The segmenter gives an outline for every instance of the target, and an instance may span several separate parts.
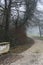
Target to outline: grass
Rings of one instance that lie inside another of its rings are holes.
[[[38,39],[43,40],[43,36],[39,37],[41,36],[34,36],[34,38]]]

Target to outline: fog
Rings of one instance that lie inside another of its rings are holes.
[[[34,14],[40,21],[39,20],[40,24],[42,22],[43,24],[43,0],[38,0],[37,3],[36,8]],[[39,31],[39,27],[37,26],[32,26],[34,27],[29,26],[31,27],[27,28],[27,35],[29,36],[30,35],[39,36],[40,35]],[[37,12],[38,10],[39,12],[37,14]],[[36,22],[37,22],[37,21],[36,20]],[[43,32],[43,29],[42,30]],[[36,10],[37,10],[37,11],[36,11]]]

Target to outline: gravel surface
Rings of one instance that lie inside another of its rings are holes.
[[[41,40],[34,39],[35,43],[33,46],[30,46],[32,47],[23,52],[18,54],[14,54],[12,53],[2,56],[4,55],[0,56],[0,65],[43,65],[43,41]]]
[[[43,54],[37,53],[39,54],[35,53],[29,53],[28,55],[24,56],[25,57],[15,62],[10,64],[11,65],[43,65]]]

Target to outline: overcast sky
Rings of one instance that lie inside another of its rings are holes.
[[[4,4],[4,0],[0,0],[2,1],[0,2]]]
[[[38,0],[37,5],[37,9],[41,11],[43,11],[43,0]],[[4,0],[0,0],[2,1],[0,2],[4,4]],[[40,2],[39,3],[39,1],[40,1]],[[23,9],[23,8],[22,7],[22,9]]]
[[[25,11],[25,7],[23,5],[18,9],[21,11]],[[1,0],[1,3],[4,4],[4,0]]]
[[[43,0],[38,0],[37,3],[37,7],[36,5],[37,10],[42,11],[43,13]],[[21,11],[25,11],[25,7],[23,6],[22,6],[18,9]],[[4,4],[4,0],[0,0],[2,1],[0,2]]]
[[[38,0],[37,5],[37,10],[42,11],[43,13],[43,0],[38,1],[40,0]]]

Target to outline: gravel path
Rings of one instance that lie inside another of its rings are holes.
[[[27,56],[25,56],[21,59],[15,62],[10,64],[11,65],[43,65],[43,54],[31,53],[27,54],[25,55]]]
[[[14,55],[14,54],[12,54],[9,56],[9,54],[8,54],[7,60],[6,60],[6,57],[4,62],[6,62],[6,63],[0,64],[0,65],[43,65],[43,41],[41,40],[34,39],[35,43],[32,47],[21,53],[17,54]],[[10,63],[9,61],[11,61]],[[12,60],[11,60],[12,59]],[[6,62],[7,61],[7,62]]]
[[[24,57],[20,59],[15,62],[10,64],[11,65],[43,65],[43,41],[41,40],[34,39],[35,43],[32,47],[20,54],[21,55]]]

